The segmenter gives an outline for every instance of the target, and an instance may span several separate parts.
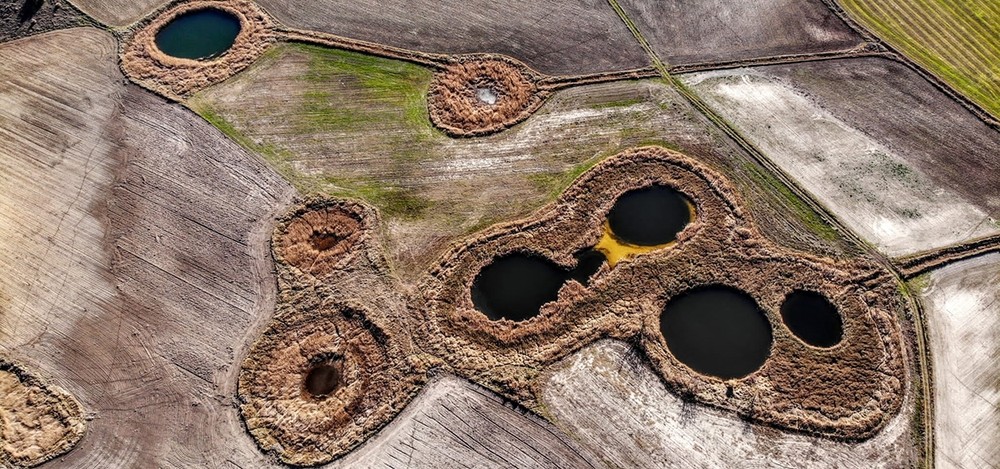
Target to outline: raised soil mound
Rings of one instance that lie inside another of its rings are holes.
[[[74,397],[58,387],[46,385],[17,365],[0,359],[0,466],[27,467],[36,466],[67,452],[80,440],[85,428],[81,407]]]
[[[522,63],[508,57],[496,55],[470,55],[458,57],[443,70],[436,73],[430,87],[428,97],[428,108],[432,123],[451,136],[465,137],[486,135],[506,129],[524,120],[537,110],[548,96],[548,91],[538,88],[541,76]]]
[[[210,85],[223,81],[249,66],[275,41],[274,22],[255,3],[245,0],[197,0],[183,3],[174,2],[146,19],[130,27],[121,49],[121,61],[124,74],[143,87],[178,101]],[[160,29],[182,14],[204,9],[215,9],[230,13],[239,20],[241,29],[230,49],[218,57],[210,60],[197,60],[174,57],[165,54],[156,46],[155,38]]]
[[[872,437],[900,408],[907,376],[897,315],[905,308],[891,274],[872,261],[830,261],[772,246],[745,214],[727,182],[708,168],[678,153],[652,146],[625,151],[585,173],[554,203],[523,220],[494,226],[447,252],[414,289],[404,291],[384,261],[376,234],[377,212],[355,202],[314,200],[293,211],[276,228],[273,246],[279,272],[279,301],[275,320],[244,362],[238,390],[248,428],[261,446],[293,464],[319,464],[344,455],[392,419],[414,395],[430,369],[439,368],[487,386],[527,406],[537,406],[541,374],[550,365],[599,338],[614,338],[638,344],[670,390],[686,398],[739,413],[747,419],[783,428],[850,440]],[[523,321],[492,320],[474,307],[471,286],[481,269],[503,255],[528,252],[568,269],[577,264],[575,254],[593,247],[601,238],[608,213],[622,193],[659,184],[679,191],[695,205],[695,218],[678,234],[676,243],[599,267],[586,286],[571,278],[561,287],[556,300],[543,305],[539,314]],[[660,316],[667,302],[690,290],[714,284],[748,292],[759,305],[773,333],[772,349],[761,367],[745,377],[725,380],[701,374],[675,359],[660,332]],[[781,320],[780,306],[789,293],[803,289],[823,294],[836,306],[843,320],[843,340],[829,348],[811,347],[793,335]]]

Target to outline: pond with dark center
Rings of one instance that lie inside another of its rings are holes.
[[[561,287],[570,279],[576,280],[586,286],[590,278],[603,264],[605,258],[598,252],[589,250],[577,255],[578,262],[575,268],[568,270],[543,257],[527,253],[514,253],[499,257],[482,269],[473,281],[471,294],[474,306],[492,320],[507,319],[515,321],[524,321],[537,315],[544,304],[556,300]]]
[[[341,372],[339,363],[322,363],[313,367],[307,375],[304,383],[306,391],[310,394],[317,397],[325,396],[333,392],[341,386]]]
[[[753,298],[744,292],[730,287],[717,285],[693,289],[669,300],[660,317],[660,329],[669,350],[679,361],[698,372],[724,379],[730,379],[743,377],[759,369],[769,356],[773,338],[770,323]]]
[[[669,187],[661,185],[655,185],[644,188],[630,191],[620,196],[608,214],[607,218],[613,235],[621,241],[631,244],[643,246],[657,246],[675,241],[677,236],[692,219],[692,205],[688,198],[681,193]]]
[[[209,8],[184,13],[175,18],[156,33],[155,40],[156,46],[167,55],[180,58],[203,60],[214,58],[226,52],[233,44],[241,28],[239,19],[232,14],[224,11]]]
[[[789,330],[807,344],[819,347],[831,347],[837,344],[842,340],[843,326],[841,317],[836,307],[823,295],[812,291],[796,290],[789,294],[784,301],[780,310],[784,323],[788,326]]]

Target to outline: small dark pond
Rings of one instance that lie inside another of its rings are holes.
[[[667,186],[654,185],[648,187],[627,192],[618,198],[607,217],[611,230],[616,238],[627,243],[644,246],[657,246],[675,241],[677,236],[691,220],[690,201],[683,194]]]
[[[213,58],[227,51],[233,44],[241,28],[239,20],[230,13],[215,9],[201,9],[182,14],[170,22],[157,32],[155,39],[156,46],[167,55],[182,58],[202,60]]]
[[[307,391],[312,395],[318,397],[324,396],[331,393],[340,387],[341,383],[341,372],[339,363],[322,363],[313,367],[307,375],[304,383]]]
[[[761,367],[769,355],[772,342],[772,332],[769,322],[752,297],[741,291],[727,286],[709,286],[691,290],[672,299],[665,307],[660,319],[660,328],[670,352],[680,361],[698,372],[726,379],[744,377]]]
[[[823,295],[812,291],[796,290],[789,294],[784,301],[780,309],[783,320],[791,332],[808,344],[819,347],[831,347],[839,343],[842,339],[843,330],[842,319],[836,307]]]
[[[474,306],[492,320],[504,318],[516,321],[527,320],[537,315],[542,305],[556,299],[560,288],[568,279],[574,279],[586,285],[590,278],[600,267],[604,261],[603,255],[596,251],[589,250],[577,255],[578,263],[573,270],[565,270],[550,260],[527,253],[515,253],[499,257],[482,269],[473,282],[471,293]]]

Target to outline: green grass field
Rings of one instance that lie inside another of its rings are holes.
[[[996,117],[1000,118],[1000,3],[996,0],[840,0],[843,7],[857,20],[912,59],[929,70]]]

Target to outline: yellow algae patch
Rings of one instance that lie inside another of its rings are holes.
[[[635,255],[649,252],[675,245],[676,241],[659,245],[649,246],[644,246],[627,243],[616,238],[613,233],[608,222],[606,220],[603,225],[602,235],[594,249],[604,254],[610,267],[614,267],[620,260],[629,258]]]

